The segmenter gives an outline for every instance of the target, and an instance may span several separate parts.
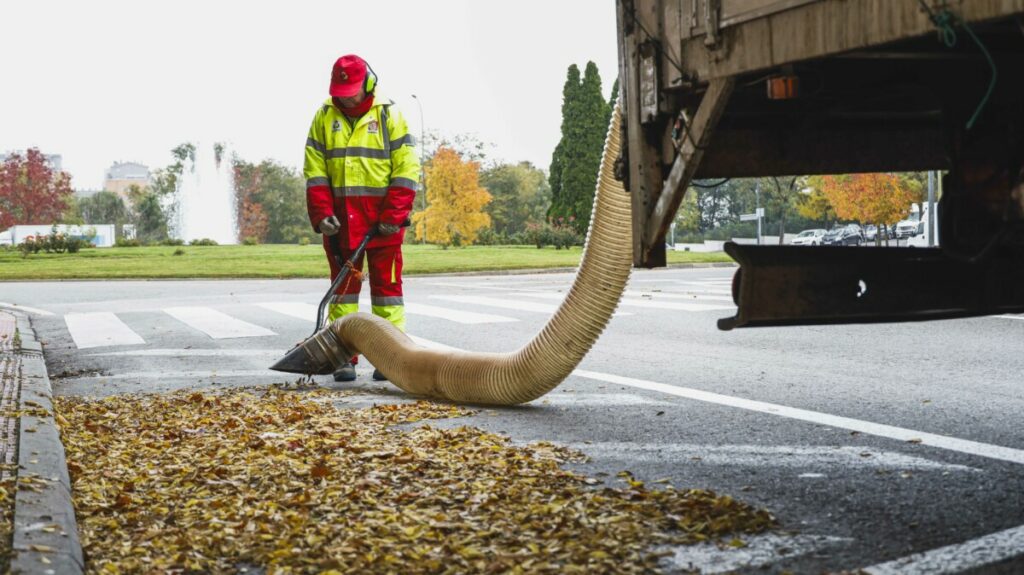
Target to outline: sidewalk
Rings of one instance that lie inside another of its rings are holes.
[[[42,348],[26,316],[0,310],[0,443],[0,480],[9,480],[16,477],[17,487],[14,497],[13,542],[4,541],[0,548],[6,550],[11,543],[10,573],[70,574],[83,573],[83,558],[71,500],[70,483],[63,449],[53,415],[52,392],[42,353]]]

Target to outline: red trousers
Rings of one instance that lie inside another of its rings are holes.
[[[401,274],[402,270],[402,259],[401,244],[366,249],[363,256],[354,264],[357,270],[362,271],[366,259],[371,293],[371,308],[373,313],[388,320],[404,333],[406,324]],[[348,277],[338,286],[329,309],[329,320],[332,321],[344,315],[357,312],[362,281],[350,272]],[[325,240],[325,249],[330,267],[332,281],[336,278],[341,269],[328,242]],[[347,261],[353,250],[342,247],[342,260]],[[356,357],[351,363],[356,363]]]

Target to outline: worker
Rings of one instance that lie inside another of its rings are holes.
[[[386,319],[404,333],[406,324],[402,285],[402,245],[405,230],[402,226],[412,208],[420,171],[420,165],[406,121],[390,100],[377,93],[378,78],[366,61],[355,55],[344,55],[333,64],[329,90],[330,97],[316,112],[306,140],[304,168],[308,213],[313,229],[322,234],[332,282],[341,271],[335,257],[335,247],[341,251],[341,261],[346,261],[368,232],[376,228],[376,235],[367,245],[364,256],[368,263],[372,313]],[[329,321],[358,311],[362,275],[351,272],[337,289],[329,306]],[[334,372],[335,381],[353,381],[356,377],[357,356]],[[372,376],[375,381],[386,380],[385,376],[375,369]],[[360,272],[363,267],[362,256],[354,268]]]

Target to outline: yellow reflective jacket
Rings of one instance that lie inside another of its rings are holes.
[[[376,95],[372,107],[359,119],[348,118],[328,99],[317,111],[308,134],[305,149],[304,174],[307,192],[307,205],[311,223],[315,230],[324,217],[336,215],[342,225],[339,237],[347,240],[349,248],[354,248],[372,226],[378,223],[401,224],[411,211],[420,174],[420,165],[413,140],[404,117],[389,99]],[[372,247],[402,243],[404,229],[399,233],[374,239],[367,247]]]

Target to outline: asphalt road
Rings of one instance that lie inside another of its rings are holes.
[[[620,313],[576,373],[549,395],[523,407],[486,410],[450,425],[471,424],[511,436],[517,442],[548,440],[579,448],[592,458],[580,468],[614,483],[617,471],[629,469],[640,480],[670,479],[674,486],[712,489],[772,510],[784,531],[751,539],[746,549],[684,548],[666,560],[666,568],[699,568],[706,572],[816,572],[864,569],[870,573],[1024,572],[1024,439],[1024,355],[1020,354],[1024,317],[994,317],[924,323],[756,329],[718,332],[714,321],[734,312],[727,291],[732,268],[636,271]],[[309,332],[325,280],[6,283],[0,286],[0,306],[18,305],[32,313],[57,393],[93,395],[295,381],[265,368]],[[514,351],[540,329],[569,286],[571,273],[497,276],[441,276],[406,278],[410,333],[424,343],[480,351]],[[397,388],[369,381],[371,367],[362,362],[356,387],[365,391],[353,405],[408,400]]]

